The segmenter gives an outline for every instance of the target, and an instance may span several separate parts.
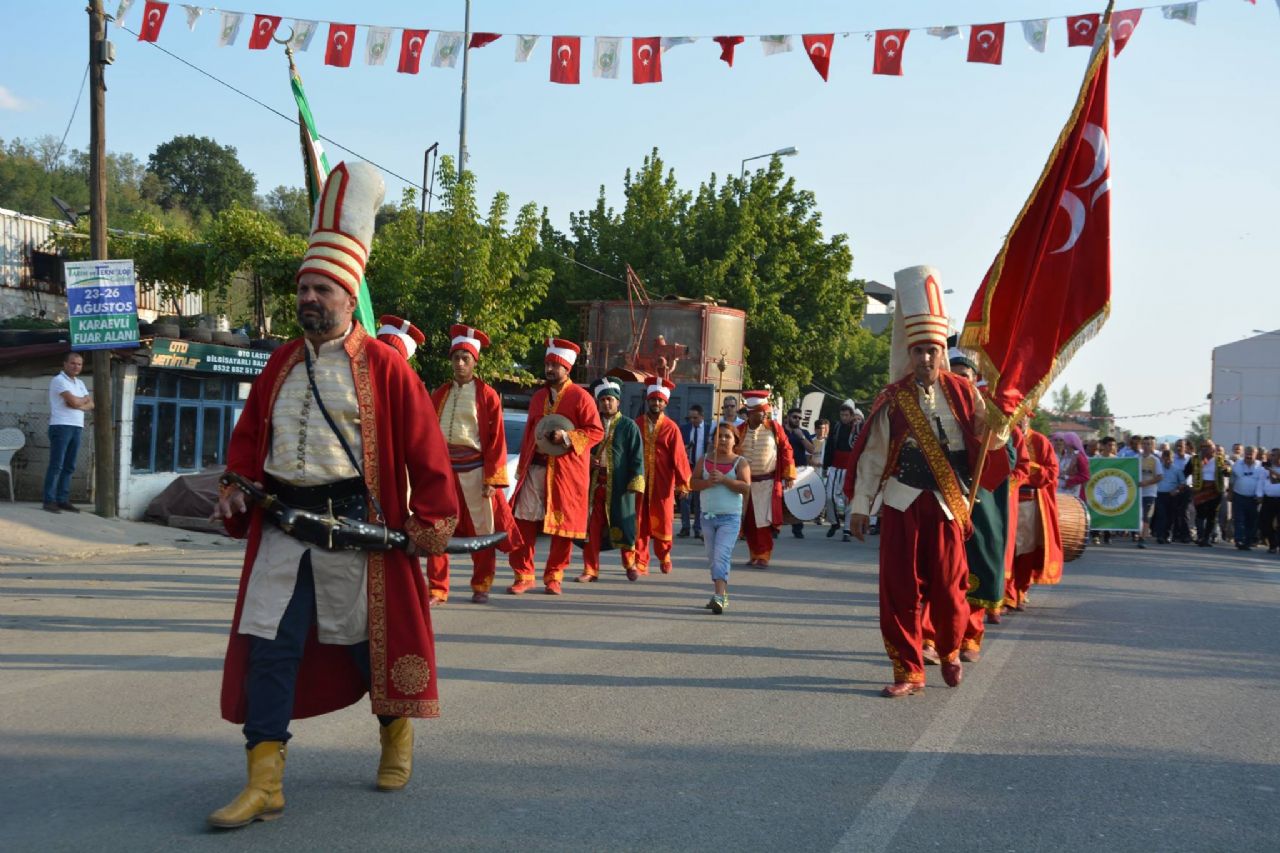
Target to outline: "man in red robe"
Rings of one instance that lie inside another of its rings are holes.
[[[783,518],[783,491],[791,486],[796,476],[794,457],[790,442],[780,424],[766,416],[769,412],[768,391],[748,391],[743,393],[743,403],[746,414],[745,420],[738,428],[739,442],[738,453],[747,458],[751,469],[752,482],[743,512],[742,529],[750,554],[748,565],[767,569],[771,557],[775,535],[780,529]]]
[[[1027,604],[1027,594],[1032,583],[1057,584],[1061,577],[1063,566],[1063,550],[1057,510],[1058,458],[1049,439],[1031,428],[1029,417],[1022,424],[1029,465],[1026,481],[1020,488],[1013,575],[1006,589],[1006,606],[1015,611],[1023,611]]]
[[[544,574],[545,592],[561,595],[564,570],[570,563],[573,539],[586,539],[589,505],[590,449],[602,440],[604,434],[596,404],[588,392],[570,381],[570,372],[581,349],[570,341],[549,338],[544,363],[545,385],[533,393],[517,471],[517,484],[513,499],[514,513],[522,544],[511,552],[509,561],[517,579],[507,592],[519,596],[535,586],[534,550],[538,534],[545,531],[552,539]],[[567,428],[548,429],[540,425],[544,417],[558,414],[568,420]],[[544,431],[546,441],[564,451],[559,454],[544,453],[535,442]]]
[[[664,414],[675,384],[667,379],[649,375],[646,379],[646,413],[636,419],[642,436],[645,478],[645,490],[637,508],[636,569],[639,574],[646,575],[650,558],[649,547],[650,541],[662,574],[669,574],[672,570],[671,556],[675,502],[688,492],[691,473],[688,457],[678,425]]]
[[[473,374],[482,349],[491,343],[485,333],[462,324],[454,324],[450,330],[451,341],[450,358],[454,379],[437,388],[432,397],[448,447],[460,513],[457,534],[467,536],[484,535],[499,531],[507,532],[507,540],[498,548],[509,553],[520,543],[519,532],[505,497],[508,482],[506,464],[507,450],[501,398],[497,391]],[[496,556],[492,548],[472,553],[473,571],[471,581],[472,603],[486,604],[496,573]],[[433,605],[446,602],[449,589],[449,557],[443,554],[428,557],[428,574]]]
[[[885,646],[893,665],[894,681],[881,694],[891,699],[923,692],[925,680],[922,646],[922,602],[927,600],[945,684],[956,688],[964,675],[958,653],[970,612],[966,597],[968,575],[964,541],[972,532],[968,499],[969,481],[985,438],[985,409],[971,382],[946,371],[948,323],[941,297],[940,273],[924,265],[896,272],[897,293],[890,372],[893,381],[877,398],[856,443],[844,491],[850,502],[850,532],[861,541],[867,533],[873,505],[880,499],[880,624]]]
[[[458,521],[443,439],[426,389],[399,353],[373,340],[353,319],[357,292],[384,186],[377,170],[364,163],[338,165],[328,178],[318,206],[310,242],[297,277],[298,321],[305,335],[275,351],[251,390],[228,447],[227,469],[257,483],[288,505],[402,529],[411,540],[410,551],[335,551],[301,540],[270,523],[260,508],[247,509],[241,493],[224,488],[216,510],[232,536],[249,537],[224,666],[221,705],[223,718],[243,725],[248,747],[248,784],[231,803],[209,816],[210,824],[224,829],[280,816],[284,806],[282,785],[289,720],[322,714],[351,705],[367,692],[381,724],[382,753],[376,783],[381,790],[402,789],[411,775],[413,734],[409,718],[438,716],[439,708],[427,587],[415,554],[441,552]]]

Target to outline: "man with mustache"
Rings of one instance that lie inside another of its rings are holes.
[[[399,352],[376,341],[352,318],[384,185],[377,170],[365,163],[342,164],[333,169],[318,202],[308,247],[297,276],[297,317],[305,335],[276,350],[251,389],[227,450],[227,470],[252,481],[289,507],[403,530],[411,541],[407,551],[333,550],[333,539],[311,541],[307,531],[277,527],[260,507],[248,508],[240,491],[224,486],[216,511],[231,535],[248,539],[224,668],[221,709],[226,720],[244,725],[249,779],[239,796],[207,818],[213,827],[230,828],[279,817],[285,808],[282,785],[290,721],[343,709],[368,694],[379,721],[382,750],[376,785],[386,792],[404,788],[412,772],[413,731],[409,718],[439,716],[439,707],[428,591],[416,554],[443,552],[459,515],[444,442],[427,390]]]
[[[590,451],[605,435],[596,405],[589,392],[571,382],[570,372],[581,349],[570,341],[554,338],[548,340],[544,364],[545,384],[532,395],[517,471],[517,484],[513,499],[515,517],[522,543],[510,553],[509,562],[517,578],[507,592],[517,596],[535,587],[535,545],[540,532],[552,537],[544,571],[545,593],[562,595],[563,574],[570,562],[573,539],[586,539],[589,503]],[[568,419],[572,429],[555,429],[547,436],[552,444],[564,447],[562,455],[545,454],[535,446],[541,419],[555,413]]]
[[[646,413],[636,419],[642,436],[644,457],[645,491],[637,509],[636,569],[640,575],[648,574],[650,543],[663,575],[672,572],[671,556],[675,500],[688,493],[691,470],[678,425],[664,414],[675,384],[667,379],[649,375],[646,380]]]

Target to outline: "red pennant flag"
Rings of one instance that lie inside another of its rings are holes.
[[[472,33],[468,48],[481,48],[499,39],[502,34],[483,32]]]
[[[1004,22],[982,25],[971,26],[970,39],[967,62],[999,65],[1002,61],[1002,52],[1005,26]]]
[[[873,74],[902,76],[902,58],[904,47],[910,31],[905,29],[876,31],[876,43],[873,66]]]
[[[1142,15],[1142,9],[1133,9],[1113,13],[1111,20],[1111,33],[1114,46],[1114,55],[1118,57],[1130,39]]]
[[[249,40],[248,47],[252,50],[261,50],[269,47],[275,32],[281,20],[281,16],[272,16],[255,14],[253,31]]]
[[[554,83],[567,84],[578,84],[580,80],[580,37],[574,36],[555,36],[552,40],[550,81]]]
[[[139,41],[155,42],[158,38],[168,9],[168,3],[147,0],[142,25],[138,37]]]
[[[353,45],[356,25],[331,23],[328,35],[324,64],[344,68],[349,66],[353,55]]]
[[[1014,223],[970,307],[959,345],[977,351],[982,375],[989,383],[985,394],[1004,415],[1011,418],[1035,404],[1083,343],[1093,336],[1108,317],[1110,296],[1110,164],[1108,134],[1108,52],[1104,44],[1092,57],[1073,110],[1032,193]]]
[[[415,74],[419,73],[424,44],[429,34],[429,30],[421,29],[404,29],[402,33],[401,49],[397,69],[399,73]]]
[[[661,46],[659,37],[647,37],[645,38],[632,38],[632,54],[633,84],[657,83],[662,81],[661,68]]]
[[[830,57],[834,39],[834,34],[822,34],[820,35],[802,35],[802,42],[813,65],[823,80],[827,82],[830,63]]]
[[[744,42],[744,36],[718,36],[713,39],[720,45],[721,49],[720,59],[732,67],[734,58],[735,46]]]
[[[1095,13],[1067,17],[1068,47],[1083,46],[1092,46],[1095,42],[1100,20],[1100,15]]]

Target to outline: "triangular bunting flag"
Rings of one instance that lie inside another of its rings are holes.
[[[661,42],[661,48],[664,53],[674,47],[691,44],[697,41],[697,37],[678,36],[680,37],[662,37]]]
[[[1129,41],[1141,17],[1142,9],[1133,9],[1113,13],[1111,21],[1111,32],[1114,48],[1114,55],[1118,57]]]
[[[792,49],[792,37],[789,35],[768,35],[759,37],[765,57],[785,52],[790,52]]]
[[[444,67],[453,68],[461,51],[464,34],[460,32],[439,32],[437,36],[431,62],[432,67]]]
[[[186,14],[187,24],[190,31],[194,31],[197,22],[205,9],[197,6],[183,5]]]
[[[384,64],[391,36],[391,29],[383,27],[369,27],[367,31],[366,48],[366,64],[379,66]]]
[[[1162,11],[1164,18],[1174,20],[1179,20],[1192,25],[1196,25],[1196,20],[1198,3],[1183,3],[1163,6]]]
[[[834,39],[834,34],[818,34],[816,35],[802,35],[802,41],[806,51],[814,67],[825,82],[828,78],[830,63],[830,57]]]
[[[123,24],[126,16],[135,0],[120,0],[115,14],[114,19],[117,24]]]
[[[745,41],[745,37],[741,36],[718,36],[713,39],[721,48],[721,52],[720,59],[732,67],[734,58],[734,54],[736,45],[741,44]]]
[[[540,37],[537,35],[517,35],[515,38],[515,62],[527,62]]]
[[[617,37],[596,37],[594,43],[593,76],[598,78],[611,79],[618,79],[618,56],[621,39]]]
[[[942,26],[940,27],[930,27],[926,29],[927,34],[944,40],[960,34],[959,26]]]
[[[318,21],[310,20],[299,20],[295,19],[293,23],[293,35],[289,42],[289,46],[296,52],[304,52],[308,50],[318,26]]]
[[[219,37],[219,47],[226,47],[234,45],[238,34],[243,15],[238,12],[221,12],[221,25]]]
[[[481,48],[501,38],[501,34],[484,32],[472,33],[468,46],[470,48]]]

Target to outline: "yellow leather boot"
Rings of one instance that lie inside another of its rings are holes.
[[[287,747],[285,743],[278,741],[263,741],[247,751],[248,779],[247,784],[231,803],[208,816],[208,824],[218,828],[233,828],[245,826],[256,820],[272,820],[282,816],[285,803],[282,788],[282,783]]]
[[[411,777],[413,752],[413,730],[410,718],[398,718],[389,725],[380,727],[381,753],[376,785],[379,791],[398,791],[405,787]]]

